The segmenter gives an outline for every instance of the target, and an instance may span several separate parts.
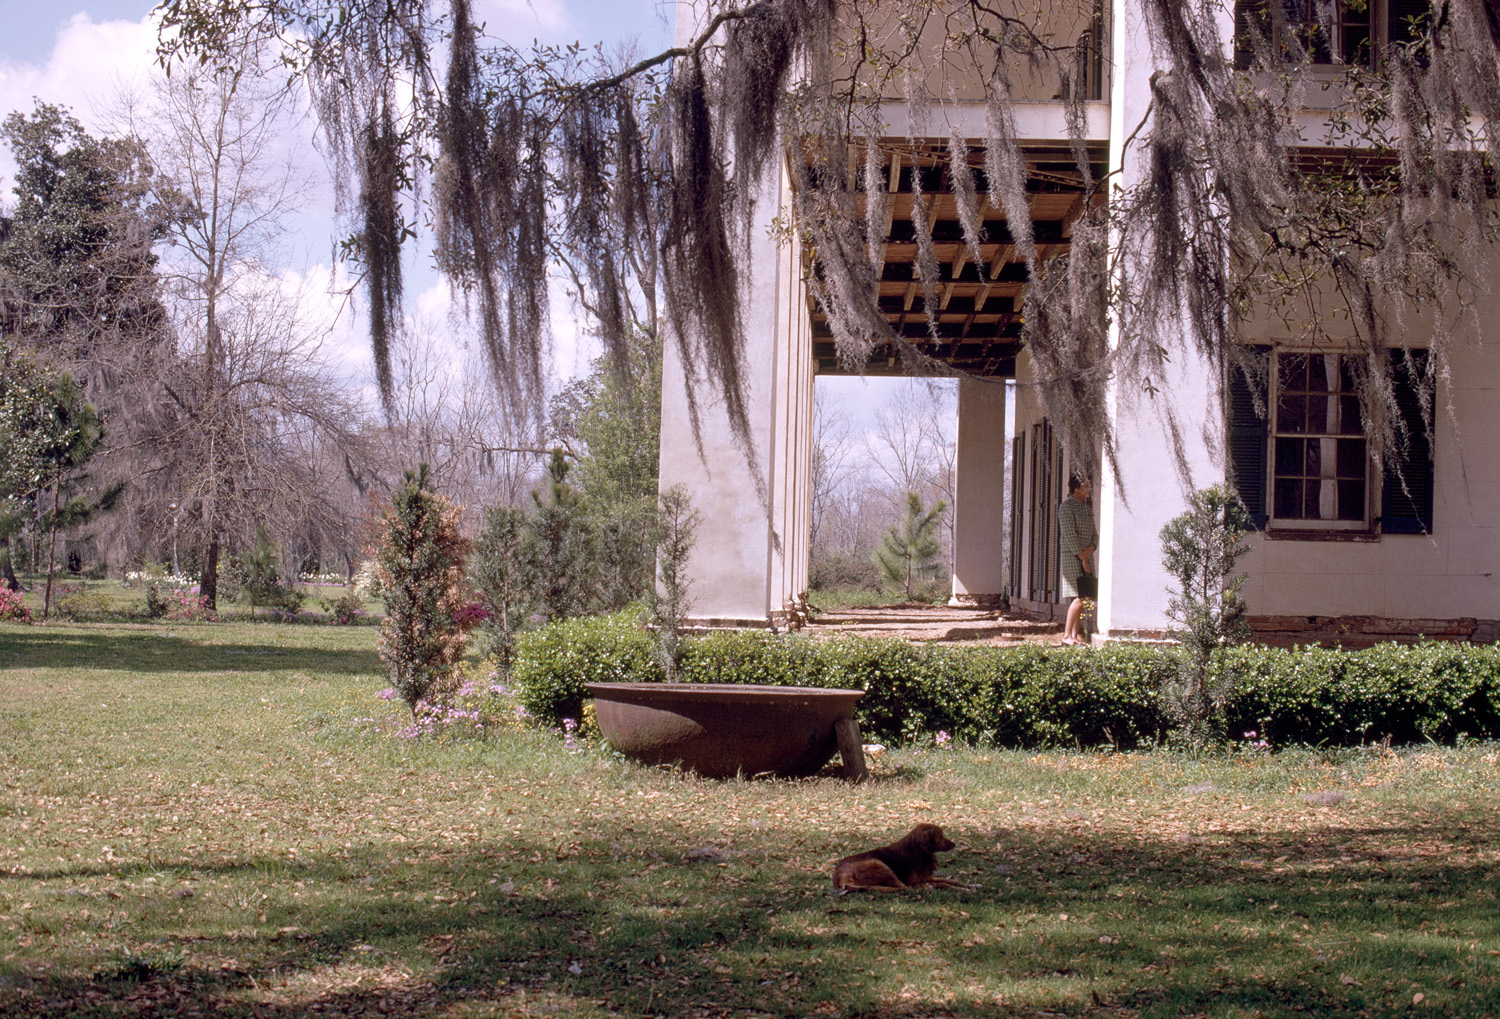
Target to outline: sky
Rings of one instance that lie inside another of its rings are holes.
[[[156,27],[151,16],[154,0],[0,0],[0,114],[32,110],[33,97],[69,107],[89,131],[108,134],[118,118],[119,97],[126,93],[143,94],[155,66]],[[634,47],[643,55],[671,45],[673,4],[668,0],[474,0],[475,15],[489,34],[521,47],[533,42]],[[368,384],[371,357],[359,309],[334,295],[349,279],[334,257],[335,240],[341,235],[333,207],[333,194],[309,134],[295,143],[306,149],[308,172],[318,178],[308,206],[292,223],[292,242],[285,258],[285,286],[302,292],[309,316],[327,326],[331,354]],[[598,349],[580,333],[564,298],[557,297],[553,310],[554,337],[553,370],[561,379],[582,373]],[[422,258],[416,258],[408,275],[408,311],[430,322],[447,322],[454,303],[446,285]],[[819,396],[847,406],[857,433],[864,430],[890,384],[887,380],[825,379],[819,381]],[[0,208],[10,207],[14,164],[0,147]],[[450,337],[462,334],[458,328],[442,331]]]

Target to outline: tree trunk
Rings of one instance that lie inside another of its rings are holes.
[[[53,517],[50,531],[48,565],[45,589],[43,613],[42,617],[44,621],[48,618],[50,611],[50,602],[52,590],[53,573],[55,568],[55,550],[58,519],[58,507],[60,496],[60,487],[61,471],[59,471],[54,483]]]
[[[217,612],[217,570],[220,554],[220,539],[217,531],[212,531],[203,558],[200,579],[200,593],[206,608],[210,612]]]
[[[11,541],[8,537],[0,540],[0,578],[10,590],[19,592],[22,587],[14,571]]]

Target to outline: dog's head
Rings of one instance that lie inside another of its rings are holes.
[[[906,836],[909,841],[931,853],[943,852],[956,848],[956,844],[946,836],[940,826],[929,823],[920,823]]]

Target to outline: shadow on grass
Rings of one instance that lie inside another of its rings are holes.
[[[204,866],[189,858],[156,865],[164,880],[202,881],[200,902],[219,893],[206,879],[231,874],[322,891],[323,899],[276,900],[263,914],[205,931],[163,888],[160,908],[129,928],[134,947],[109,967],[37,973],[0,961],[0,1012],[38,1017],[133,1014],[294,1016],[450,1014],[734,1016],[980,1016],[1408,1015],[1416,987],[1428,1015],[1478,1016],[1500,1003],[1500,975],[1490,951],[1500,950],[1495,835],[1456,813],[1405,825],[1325,827],[1299,832],[1218,831],[1207,839],[1052,830],[995,836],[955,829],[962,845],[944,871],[980,886],[976,891],[834,897],[825,864],[848,848],[830,833],[795,840],[783,831],[713,859],[692,859],[693,827],[600,818],[587,838],[568,845],[498,836],[492,845],[462,851],[436,846],[354,850],[294,863],[283,857],[249,857]],[[42,880],[138,874],[127,865],[5,877],[15,893]]]
[[[220,631],[188,625],[175,629],[165,626],[142,629],[109,628],[97,630],[57,629],[44,627],[8,628],[0,632],[0,668],[12,665],[73,670],[103,669],[148,672],[258,672],[273,668],[347,674],[380,672],[384,669],[374,649],[308,648],[306,644],[286,645],[240,641],[220,643],[214,639]],[[241,634],[247,627],[235,627]]]

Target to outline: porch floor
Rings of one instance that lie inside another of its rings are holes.
[[[900,638],[916,643],[936,643],[950,645],[1005,646],[1031,642],[1057,643],[1062,632],[1061,622],[1039,622],[1017,617],[1006,617],[996,610],[927,605],[892,605],[869,608],[854,608],[822,613],[805,628],[807,633],[818,636],[846,635]]]

